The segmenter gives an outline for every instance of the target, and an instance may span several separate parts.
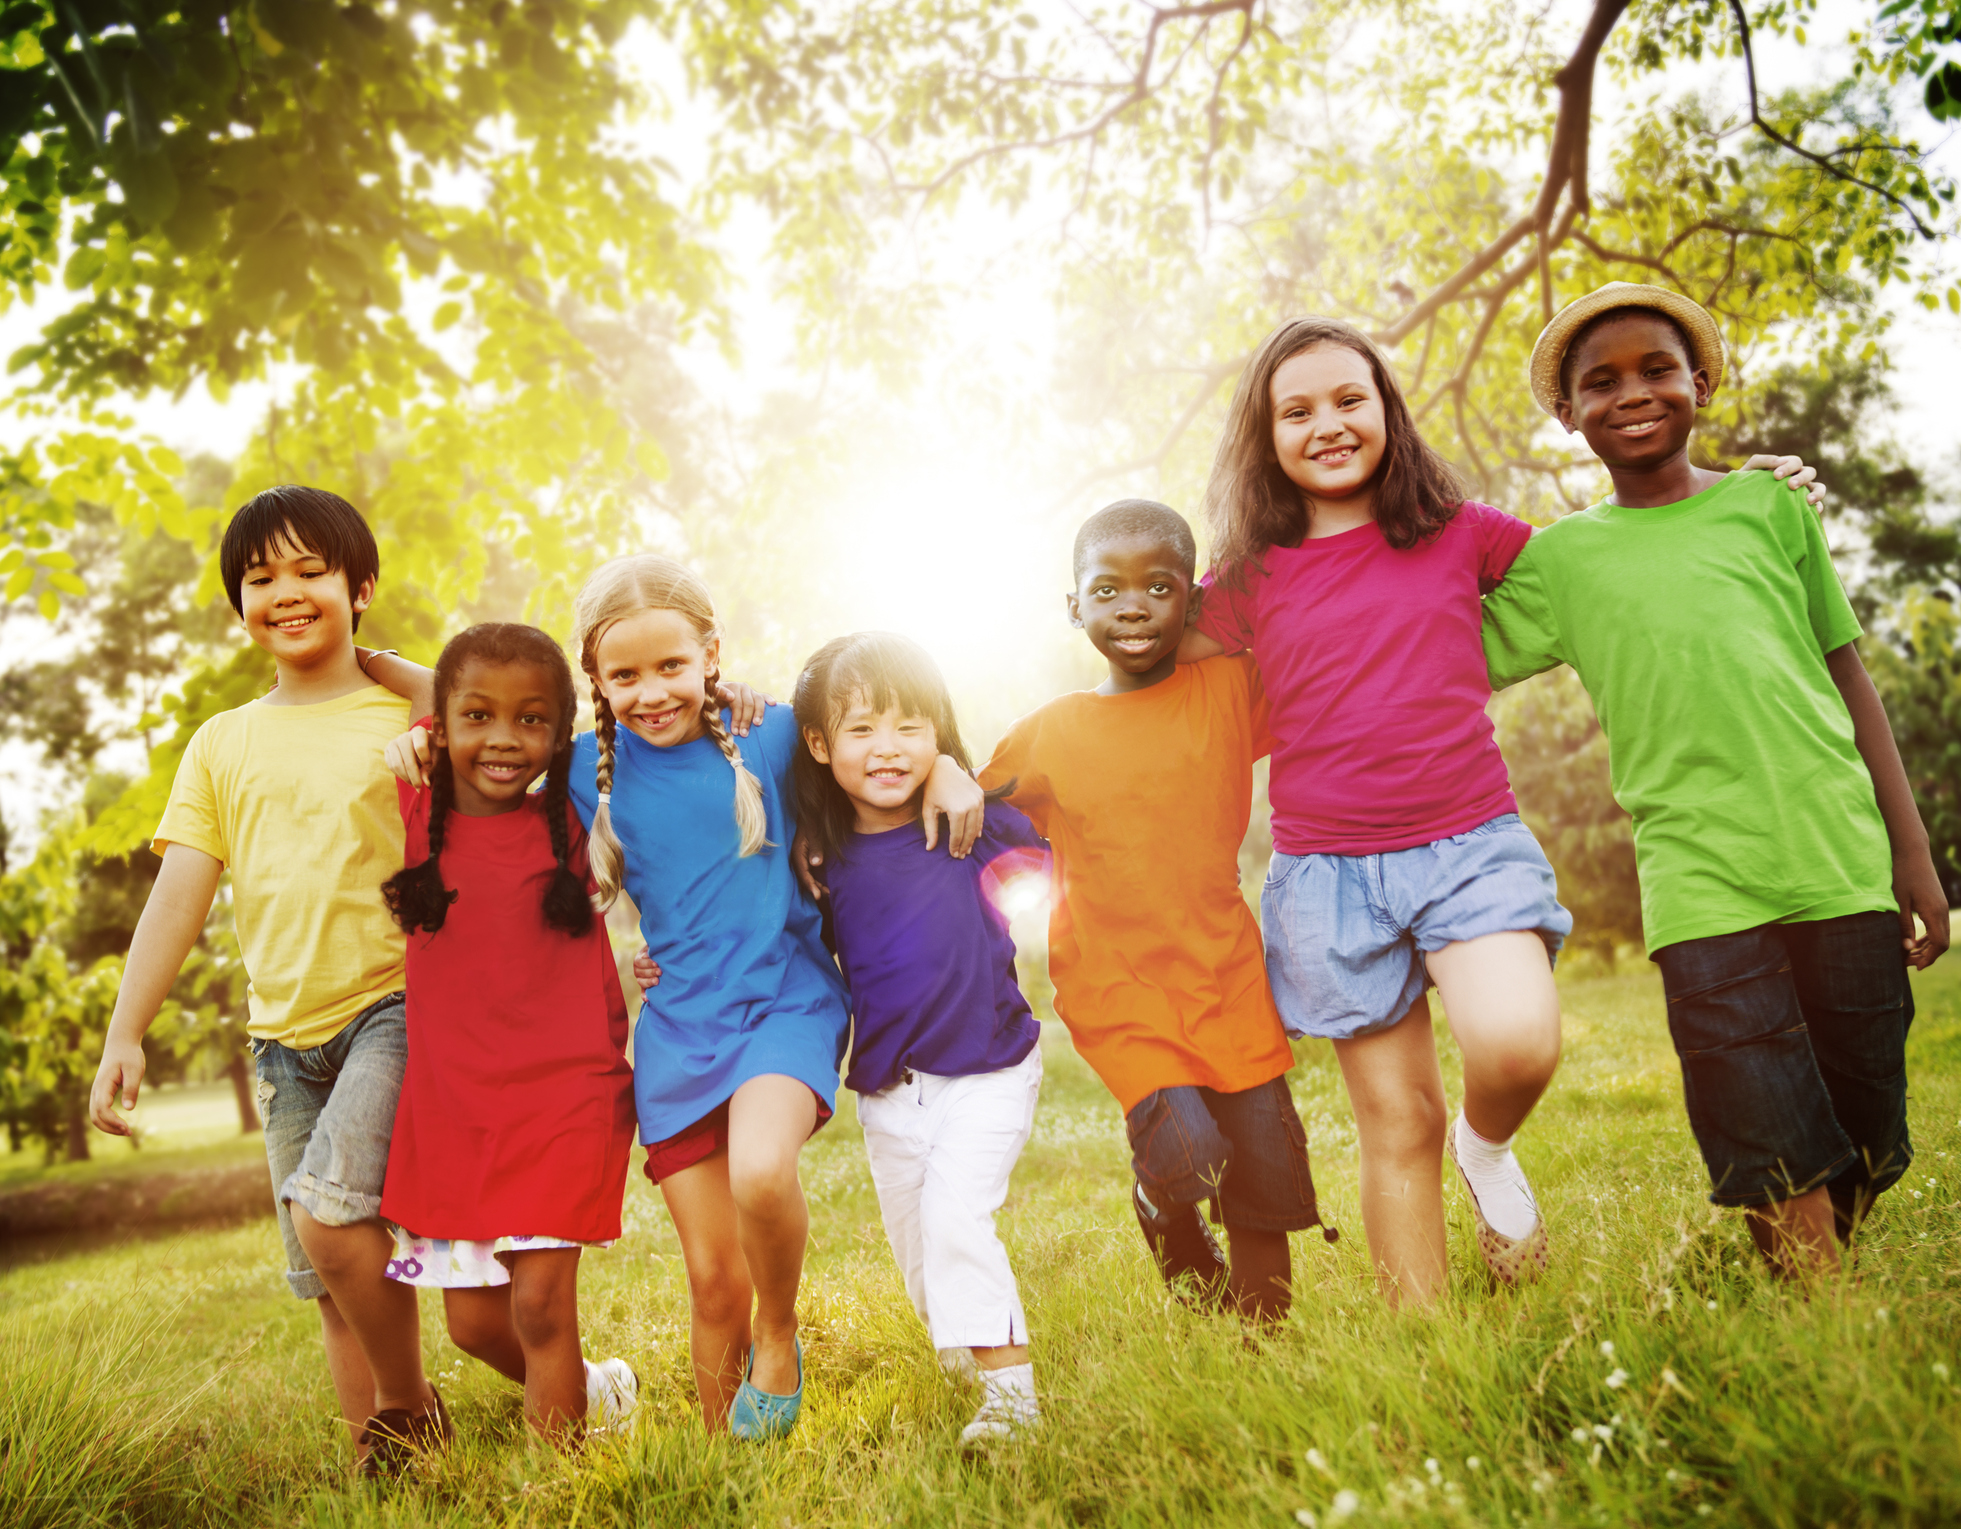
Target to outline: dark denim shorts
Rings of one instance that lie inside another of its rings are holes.
[[[1147,1197],[1159,1208],[1215,1200],[1217,1220],[1252,1231],[1297,1231],[1320,1224],[1304,1130],[1283,1076],[1247,1091],[1227,1093],[1200,1086],[1180,1086],[1154,1091],[1130,1110],[1125,1119],[1135,1174]]]
[[[1906,1116],[1905,1040],[1914,1012],[1898,917],[1876,911],[1823,920],[1777,924],[1675,943],[1652,953],[1664,980],[1671,1036],[1682,1067],[1687,1113],[1713,1182],[1712,1204],[1758,1206],[1827,1186],[1841,1215],[1861,1211],[1904,1174],[1913,1157]]]

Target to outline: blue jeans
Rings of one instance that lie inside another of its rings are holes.
[[[298,1050],[274,1041],[254,1039],[249,1043],[258,1080],[258,1097],[280,1232],[287,1256],[289,1286],[301,1299],[319,1299],[327,1292],[298,1239],[288,1206],[297,1202],[322,1225],[345,1226],[378,1217],[393,1126],[407,1055],[404,999],[398,992],[371,1004],[322,1046]]]
[[[1652,953],[1664,979],[1670,1032],[1681,1064],[1688,1117],[1712,1179],[1712,1204],[1757,1207],[1826,1186],[1842,1219],[1853,1220],[1904,1174],[1914,1155],[1907,1125],[1904,1046],[1915,1009],[1896,914],[1876,911],[1822,920],[1775,924],[1672,944]]]
[[[1133,1170],[1147,1197],[1162,1209],[1214,1199],[1222,1223],[1252,1231],[1298,1231],[1320,1224],[1304,1130],[1283,1075],[1246,1091],[1227,1093],[1192,1084],[1154,1090],[1126,1114],[1127,1135],[1133,1151]]]

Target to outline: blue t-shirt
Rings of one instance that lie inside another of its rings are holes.
[[[737,748],[763,788],[768,842],[756,855],[741,858],[734,812],[735,772],[709,738],[659,749],[622,727],[617,730],[611,806],[613,827],[625,851],[624,887],[641,915],[641,932],[663,974],[638,1017],[634,1035],[635,1095],[642,1142],[651,1144],[678,1134],[728,1100],[741,1084],[756,1076],[781,1073],[806,1083],[829,1110],[834,1100],[848,1022],[844,985],[822,941],[820,913],[796,884],[789,857],[795,829],[790,768],[800,742],[790,707],[773,705]],[[597,739],[588,733],[576,738],[569,792],[582,822],[589,828],[596,808]]]
[[[984,830],[968,858],[956,860],[947,851],[945,838],[929,853],[919,824],[871,834],[854,834],[840,850],[826,876],[836,948],[851,994],[855,1025],[849,1087],[863,1095],[891,1087],[907,1069],[945,1077],[993,1072],[1018,1064],[1039,1040],[1040,1029],[1015,979],[1015,949],[1000,902],[1002,889],[1023,873],[1048,874],[1048,847],[1023,814],[1001,802],[986,807]]]

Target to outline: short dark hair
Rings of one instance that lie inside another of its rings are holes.
[[[1674,317],[1661,309],[1637,304],[1629,304],[1608,309],[1590,318],[1572,335],[1560,357],[1558,382],[1560,399],[1570,400],[1572,363],[1582,344],[1595,332],[1611,322],[1634,315],[1652,318],[1667,326],[1677,338],[1692,371],[1698,364],[1696,349],[1683,325]]]
[[[1157,537],[1175,551],[1188,578],[1196,574],[1196,541],[1191,527],[1184,517],[1161,502],[1129,497],[1104,506],[1086,520],[1075,537],[1072,562],[1072,580],[1079,585],[1094,550],[1110,541],[1146,535]]]
[[[325,490],[297,485],[279,485],[256,494],[235,512],[225,530],[220,553],[221,575],[232,609],[242,616],[241,586],[246,570],[263,560],[281,540],[322,558],[331,570],[344,574],[351,597],[363,583],[378,577],[378,552],[371,529],[357,510],[342,497]],[[353,614],[353,629],[358,632],[361,612]]]

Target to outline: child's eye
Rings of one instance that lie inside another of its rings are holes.
[[[1157,595],[1168,595],[1171,591],[1169,586],[1161,581],[1152,584],[1150,587],[1150,592]]]

